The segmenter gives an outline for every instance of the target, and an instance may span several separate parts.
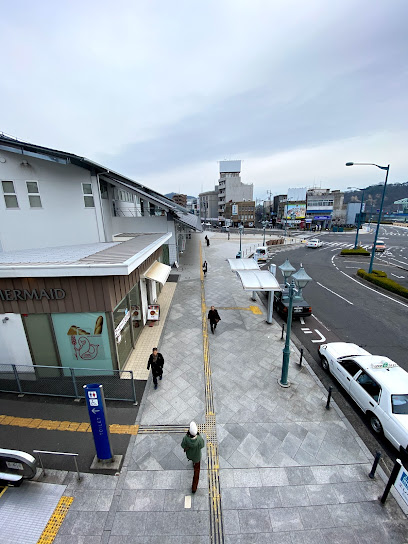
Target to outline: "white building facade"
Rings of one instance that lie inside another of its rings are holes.
[[[221,223],[225,221],[224,217],[225,205],[228,202],[235,201],[240,202],[253,200],[253,184],[244,184],[241,180],[241,160],[234,160],[230,161],[219,161],[219,169],[220,175],[218,183],[218,218]]]

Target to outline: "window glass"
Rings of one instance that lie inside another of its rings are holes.
[[[39,193],[38,189],[38,185],[37,182],[33,181],[27,181],[26,184],[28,193]]]
[[[350,375],[354,376],[357,372],[361,370],[361,368],[355,361],[351,360],[343,360],[339,361],[339,363]]]
[[[94,206],[95,208],[94,204],[94,200],[93,196],[84,196],[84,199],[85,207],[93,208]]]
[[[367,374],[363,371],[360,375],[356,380],[361,386],[374,400],[378,402],[379,397],[381,390],[380,386]]]
[[[92,196],[92,187],[90,183],[84,183],[82,184],[83,188],[83,193],[86,194],[91,194]]]
[[[34,208],[35,207],[41,208],[42,207],[40,195],[29,195],[29,199],[30,207]]]
[[[15,193],[13,181],[2,181],[3,192],[6,193]]]
[[[403,414],[408,415],[408,394],[405,394],[401,395],[391,395],[392,411],[393,413],[398,414]]]
[[[18,204],[17,197],[14,195],[4,195],[5,202],[6,206],[6,208],[18,208]]]

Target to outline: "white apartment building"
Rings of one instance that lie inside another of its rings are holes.
[[[253,200],[253,184],[246,184],[242,183],[240,174],[241,172],[241,160],[233,160],[229,161],[219,161],[219,169],[220,175],[218,183],[218,220],[221,222],[225,221],[224,216],[225,204],[231,201],[235,201],[240,202]]]

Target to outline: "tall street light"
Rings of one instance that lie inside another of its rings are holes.
[[[354,249],[357,249],[358,245],[358,239],[360,227],[362,213],[363,213],[364,193],[365,189],[361,189],[353,187],[348,187],[348,189],[356,189],[363,192],[362,193],[361,202],[359,216],[358,215],[357,229],[355,242]]]
[[[364,165],[371,165],[383,170],[386,170],[386,174],[379,213],[376,230],[372,251],[368,273],[372,273],[373,265],[375,254],[375,250],[380,226],[383,207],[386,189],[389,171],[390,165],[385,166],[381,166],[374,163],[360,163],[348,162],[345,166]]]
[[[298,297],[302,295],[302,290],[312,278],[309,277],[302,266],[294,275],[295,268],[290,263],[287,258],[286,261],[281,265],[279,267],[284,277],[285,282],[285,286],[289,288],[289,304],[287,316],[287,325],[285,346],[283,350],[283,358],[281,378],[278,383],[282,387],[286,388],[290,386],[288,379],[288,374],[290,358],[290,339],[293,308],[293,299],[296,292]],[[289,281],[291,275],[291,281]]]
[[[242,223],[238,226],[238,229],[240,237],[240,248],[238,254],[237,253],[236,258],[241,258],[242,256],[242,247],[241,238],[244,227]]]

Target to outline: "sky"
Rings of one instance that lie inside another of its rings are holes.
[[[218,160],[242,159],[242,182],[254,184],[254,198],[266,199],[269,194],[285,194],[288,187],[321,187],[343,189],[383,182],[385,172],[370,166],[344,167],[347,161],[390,164],[389,183],[408,182],[408,34],[406,27],[408,4],[406,0],[228,0],[145,0],[29,2],[0,0],[2,47],[0,81],[0,132],[37,144],[74,153],[100,163],[162,193],[175,191],[193,195],[213,189],[218,179]]]

